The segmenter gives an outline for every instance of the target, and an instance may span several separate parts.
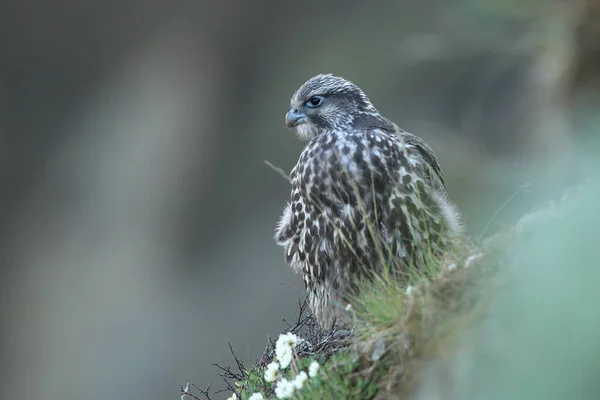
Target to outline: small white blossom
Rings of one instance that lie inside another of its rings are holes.
[[[290,332],[288,332],[288,333],[280,335],[276,343],[276,348],[284,346],[289,347],[295,347],[300,341],[300,340],[297,335],[294,334]]]
[[[405,291],[406,295],[410,295],[413,289],[413,286],[411,285],[409,285],[407,286]]]
[[[275,388],[275,394],[279,399],[283,399],[292,397],[294,393],[295,389],[294,383],[284,378],[282,378],[277,384]]]
[[[237,400],[237,396],[234,392],[227,400]]]
[[[308,376],[306,372],[302,371],[296,376],[296,377],[293,382],[295,387],[297,390],[301,390],[304,385],[308,379]]]
[[[349,312],[352,310],[352,306],[351,303],[348,303],[345,308],[346,311]]]
[[[282,369],[287,368],[292,361],[294,355],[293,350],[297,344],[301,341],[294,333],[288,332],[288,333],[280,335],[276,343],[275,348],[275,353],[276,357],[280,363]]]
[[[277,349],[276,350],[276,356],[280,364],[282,369],[284,369],[288,367],[289,366],[293,359],[293,352],[291,347],[287,346],[282,346],[281,348]]]
[[[263,400],[264,398],[262,394],[257,392],[255,393],[254,393],[247,399],[250,400]]]
[[[267,367],[265,373],[264,372],[264,377],[267,382],[271,382],[275,381],[278,377],[279,373],[279,364],[276,362],[271,362]]]
[[[448,266],[448,270],[450,270],[451,271],[456,269],[457,267],[455,263],[453,263]]]
[[[308,371],[308,375],[312,378],[316,377],[318,373],[320,366],[318,362],[317,361],[313,361],[310,365]]]

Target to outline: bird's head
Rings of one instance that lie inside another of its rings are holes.
[[[300,139],[309,139],[326,130],[342,130],[353,123],[356,118],[366,114],[371,115],[378,115],[377,111],[362,90],[348,80],[328,74],[322,74],[311,78],[296,91],[291,100],[291,107],[286,116],[286,124],[290,129],[294,127]]]

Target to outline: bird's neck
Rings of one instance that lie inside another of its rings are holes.
[[[395,125],[391,121],[377,113],[362,113],[357,116],[353,121],[352,126],[351,125],[352,130],[361,130],[365,131],[373,129],[381,129],[385,131],[394,132],[395,130]]]

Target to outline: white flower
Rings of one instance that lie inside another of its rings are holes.
[[[448,270],[450,270],[451,271],[456,269],[457,267],[455,263],[453,263],[448,266]]]
[[[279,374],[279,364],[276,362],[271,362],[267,367],[265,373],[264,372],[264,377],[267,382],[272,382],[276,380]]]
[[[254,393],[247,399],[250,400],[263,400],[264,398],[262,394],[257,392],[255,393]]]
[[[277,349],[276,350],[276,356],[278,360],[280,363],[282,369],[284,369],[288,367],[292,361],[293,359],[293,352],[291,347],[287,346],[282,346],[281,348]]]
[[[280,363],[282,369],[287,368],[292,361],[294,356],[293,352],[293,348],[301,341],[294,333],[289,332],[285,334],[281,334],[278,339],[275,346],[275,353],[276,357]]]
[[[295,389],[294,383],[284,378],[282,378],[277,384],[275,388],[275,395],[280,399],[289,398],[293,396]]]
[[[297,390],[301,390],[304,385],[308,379],[308,376],[306,372],[302,371],[296,376],[296,377],[293,382],[295,387]]]
[[[352,306],[351,303],[348,303],[345,308],[346,311],[349,312],[352,310]]]
[[[293,347],[297,345],[300,341],[300,339],[294,334],[290,332],[288,332],[288,333],[280,335],[276,343],[276,348],[284,346],[289,347]]]
[[[410,295],[413,289],[413,286],[409,285],[406,288],[406,292],[405,290],[406,295]]]
[[[227,400],[237,400],[237,396],[234,392]]]
[[[318,362],[317,361],[313,361],[310,365],[308,371],[308,375],[312,378],[316,377],[318,373],[320,366]]]

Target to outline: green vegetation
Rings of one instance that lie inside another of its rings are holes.
[[[305,339],[294,348],[294,360],[278,375],[291,382],[316,360],[321,366],[318,374],[293,391],[293,399],[334,398],[362,399],[497,398],[525,399],[534,398],[593,398],[600,390],[595,378],[600,369],[594,349],[600,333],[596,303],[600,299],[597,242],[600,216],[596,210],[600,191],[598,182],[590,181],[565,194],[564,198],[527,215],[513,227],[495,235],[478,246],[458,244],[442,258],[429,257],[427,272],[411,271],[408,282],[403,284],[387,273],[360,285],[360,295],[351,300],[352,332],[343,327],[325,332],[318,329],[313,317],[304,315],[306,306],[301,307],[299,318],[285,330]],[[266,382],[265,373],[268,365],[277,360],[275,343],[271,341],[260,360],[253,366],[245,366],[236,358],[240,373],[223,368],[223,375],[230,383],[228,390],[245,399],[258,392],[266,398],[277,398],[274,382]]]

